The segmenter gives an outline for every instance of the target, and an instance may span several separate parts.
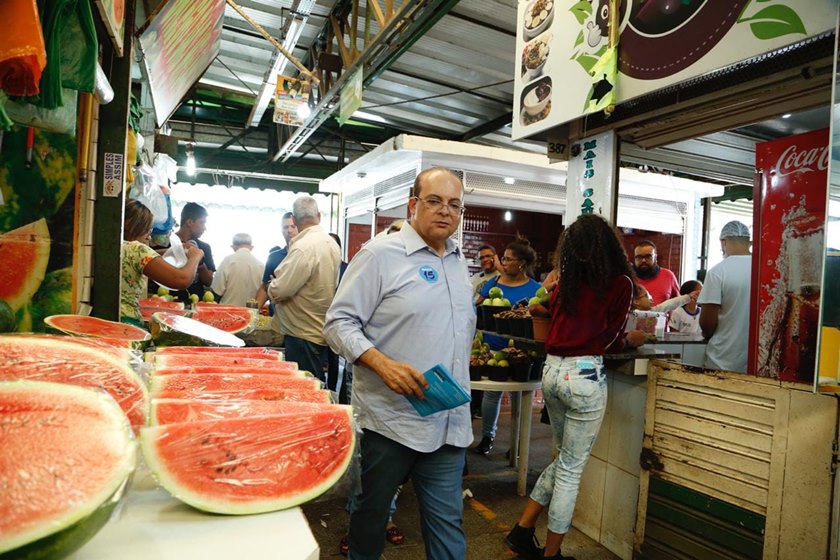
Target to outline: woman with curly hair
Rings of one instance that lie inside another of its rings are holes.
[[[569,530],[583,471],[600,428],[607,402],[607,389],[602,355],[609,350],[618,350],[626,345],[639,346],[644,342],[644,334],[634,330],[623,337],[624,326],[633,298],[632,271],[621,243],[612,227],[599,215],[582,215],[565,230],[558,243],[558,284],[550,303],[551,324],[546,340],[546,362],[544,367],[542,388],[558,451],[556,458],[541,474],[517,523],[505,540],[511,550],[523,557],[531,559],[548,558],[558,560],[565,558],[560,551],[564,536]],[[544,550],[534,535],[537,518],[548,508],[548,532]]]

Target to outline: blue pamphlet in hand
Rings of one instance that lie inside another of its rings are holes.
[[[412,394],[406,397],[419,414],[424,417],[434,413],[455,408],[463,404],[470,402],[471,398],[467,391],[457,382],[448,369],[442,364],[437,364],[423,374],[430,385],[425,391],[425,398],[421,400]]]

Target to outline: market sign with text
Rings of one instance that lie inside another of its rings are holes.
[[[728,0],[631,1],[585,0],[520,0],[518,11],[514,92],[513,139],[520,139],[603,109],[603,101],[614,94],[616,104],[806,39],[833,29],[837,20],[837,0]],[[616,61],[608,45],[610,5],[619,4],[619,41]],[[618,75],[613,85],[608,69],[617,61]]]
[[[150,18],[138,34],[146,71],[149,82],[158,126],[162,126],[177,108],[190,89],[200,78],[219,52],[225,0],[166,0]]]

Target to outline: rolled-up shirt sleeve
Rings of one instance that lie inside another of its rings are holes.
[[[324,328],[325,339],[331,348],[351,363],[355,363],[362,354],[374,346],[365,334],[365,327],[372,316],[381,300],[381,288],[380,265],[375,256],[364,249],[354,256],[345,273],[335,297],[327,313]]]

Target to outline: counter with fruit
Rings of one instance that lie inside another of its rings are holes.
[[[170,558],[239,554],[249,558],[275,557],[282,547],[284,559],[317,559],[319,550],[298,507],[334,487],[348,488],[346,474],[356,443],[353,417],[349,406],[333,404],[320,382],[271,349],[224,347],[243,345],[235,336],[185,316],[159,311],[152,314],[152,324],[167,325],[174,331],[214,342],[220,346],[158,346],[144,358],[138,349],[160,339],[137,327],[90,317],[64,315],[47,317],[45,323],[54,331],[76,335],[0,335],[0,439],[4,447],[0,468],[0,557],[16,558]]]

